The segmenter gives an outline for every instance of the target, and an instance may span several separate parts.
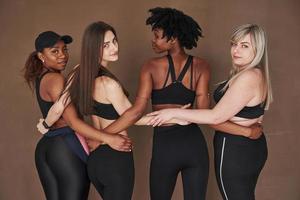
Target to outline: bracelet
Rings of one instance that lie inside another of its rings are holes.
[[[49,127],[45,120],[42,122],[42,125],[45,127],[43,128],[50,129],[50,125]]]

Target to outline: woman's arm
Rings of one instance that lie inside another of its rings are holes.
[[[222,98],[218,103],[213,109],[193,109],[195,110],[187,109],[168,109],[152,112],[147,116],[155,116],[150,123],[154,125],[159,125],[168,120],[172,118],[176,118],[186,120],[194,123],[205,124],[219,124],[224,122],[230,119],[238,113],[243,107],[247,105],[249,101],[253,98],[255,94],[254,92],[258,86],[258,77],[256,73],[252,71],[248,70],[239,76],[232,84],[228,89]]]
[[[89,139],[86,139],[86,142],[89,148],[90,152],[94,151],[100,144],[101,146],[101,143],[97,141]],[[99,117],[95,115],[91,115],[91,117],[93,124],[93,128],[94,126],[97,130],[101,130],[103,129],[98,118]]]
[[[234,135],[238,135],[250,138],[251,139],[257,139],[262,135],[263,131],[263,129],[260,123],[257,123],[252,125],[248,127],[243,126],[236,124],[232,122],[227,121],[225,122],[220,124],[214,125],[210,125],[213,129],[224,132]]]
[[[102,141],[108,144],[113,148],[120,151],[130,151],[131,145],[131,141],[128,137],[119,135],[111,135],[104,132],[96,129],[90,126],[83,121],[79,118],[75,108],[71,102],[65,109],[62,116],[66,122],[71,128],[84,137],[102,142]],[[57,73],[52,73],[47,76],[47,85],[51,85],[46,92],[49,96],[52,102],[59,98],[59,96],[64,86],[64,79],[62,75]]]
[[[103,87],[105,91],[105,95],[107,99],[113,106],[116,110],[119,115],[121,116],[124,112],[132,107],[132,105],[125,94],[124,93],[122,87],[114,80],[108,77],[100,77],[102,78],[97,78],[95,82],[95,92],[94,97],[96,101],[99,101],[97,91],[101,91],[102,87]],[[138,120],[135,124],[136,125],[147,125],[147,124],[152,117],[144,116]],[[181,120],[173,119],[167,122],[168,123],[174,123],[184,124],[188,123]]]
[[[40,119],[38,124],[37,125],[38,130],[43,134],[44,134],[49,131],[49,127],[51,127],[62,115],[66,106],[70,103],[70,98],[66,99],[68,95],[68,92],[66,92],[52,105],[45,119]],[[45,123],[47,124],[44,124]]]
[[[61,117],[66,106],[70,103],[71,99],[69,98],[69,94],[68,90],[72,83],[72,80],[76,72],[76,70],[79,66],[79,64],[77,64],[73,69],[71,73],[67,82],[67,86],[65,88],[63,93],[55,102],[51,107],[47,114],[46,118],[44,119],[40,119],[38,124],[37,125],[38,130],[43,134],[44,134],[49,131],[49,127],[50,127]]]
[[[201,68],[201,74],[197,82],[196,91],[196,108],[199,109],[205,109],[209,108],[209,101],[210,103],[209,94],[209,89],[210,73],[210,69],[209,64],[205,63],[200,66]],[[261,135],[262,131],[261,126],[255,125],[256,126],[247,127],[239,125],[229,121],[222,122],[224,123],[214,125],[210,125],[210,127],[214,128],[216,130],[222,131],[230,134],[237,135],[241,135],[247,137],[251,137],[255,139]]]
[[[144,64],[141,70],[140,74],[139,83],[139,87],[135,101],[134,105],[125,111],[120,117],[120,118],[115,121],[103,130],[107,131],[105,132],[113,133],[117,133],[122,131],[126,129],[130,126],[132,125],[141,118],[147,106],[148,100],[150,97],[152,89],[152,79],[151,74],[149,69],[151,66],[151,62],[147,62],[149,63]]]

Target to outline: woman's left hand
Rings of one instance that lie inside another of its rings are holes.
[[[149,121],[147,125],[152,125],[153,127],[158,126],[159,126],[165,123],[173,118],[175,113],[174,110],[175,109],[162,109],[164,110],[155,111],[151,113],[147,114],[147,116],[153,116],[153,118]]]
[[[261,123],[262,122],[258,122],[258,123],[252,125],[248,128],[251,128],[251,132],[249,136],[247,136],[251,139],[256,139],[260,138],[260,137],[263,133],[263,127]]]
[[[50,129],[46,129],[44,125],[43,126],[44,119],[39,119],[39,121],[36,127],[37,127],[38,131],[42,134],[44,134],[48,132],[49,130]]]

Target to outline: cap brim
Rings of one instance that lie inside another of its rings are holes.
[[[64,40],[65,45],[66,44],[72,43],[73,39],[72,37],[68,35],[63,35],[65,36],[61,36],[60,38],[63,42]]]

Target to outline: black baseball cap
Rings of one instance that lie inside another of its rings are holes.
[[[60,36],[60,35],[52,31],[46,31],[41,33],[40,33],[36,39],[35,40],[35,45],[36,51],[41,52],[44,48],[48,48],[53,46],[60,40],[61,40],[66,44],[68,44],[72,42],[73,40],[71,36],[67,35]]]

